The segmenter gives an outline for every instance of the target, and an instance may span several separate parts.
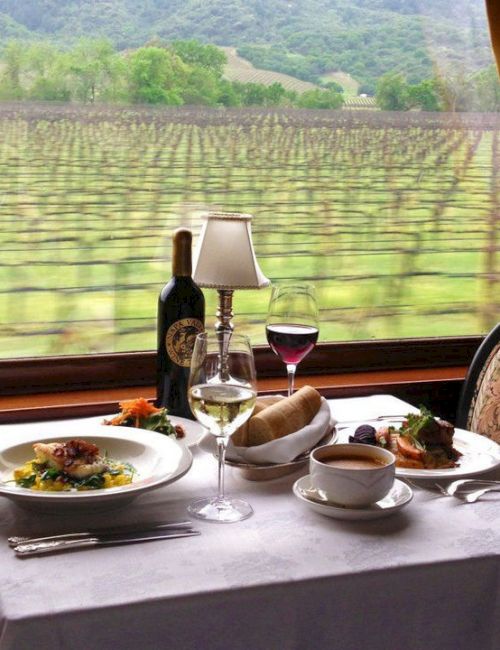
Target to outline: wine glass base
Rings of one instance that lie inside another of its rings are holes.
[[[187,509],[189,514],[201,520],[219,523],[234,523],[249,518],[253,513],[253,508],[245,501],[240,499],[227,497],[223,499],[217,497],[199,498],[190,504]]]

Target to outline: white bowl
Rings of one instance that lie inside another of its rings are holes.
[[[0,445],[0,495],[10,499],[20,506],[44,512],[73,512],[77,509],[97,510],[125,505],[144,492],[155,489],[178,480],[190,469],[192,462],[192,454],[186,446],[172,438],[155,432],[140,429],[123,427],[104,427],[100,425],[89,425],[85,434],[79,430],[76,436],[68,425],[67,433],[49,433],[50,425],[41,424],[39,432],[30,436],[29,440],[12,445]],[[120,487],[83,491],[52,492],[36,491],[18,486],[12,482],[14,469],[34,457],[33,442],[67,441],[73,438],[80,438],[97,445],[102,453],[106,452],[110,458],[130,463],[138,472],[131,483]]]
[[[311,454],[310,461],[310,471],[311,483],[316,490],[329,501],[347,507],[365,507],[377,502],[386,496],[394,484],[395,472],[395,456],[390,451],[370,445],[349,443],[324,446],[314,450]],[[335,467],[324,462],[336,458],[347,458],[374,459],[378,464],[368,468]]]

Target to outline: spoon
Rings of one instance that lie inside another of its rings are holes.
[[[299,487],[299,491],[300,491],[302,495],[309,499],[318,503],[331,503],[323,492],[313,487],[306,487],[308,488]]]

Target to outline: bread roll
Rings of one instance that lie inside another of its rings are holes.
[[[235,446],[248,446],[248,435],[250,419],[270,406],[284,399],[280,394],[275,396],[257,398],[252,416],[240,427],[235,432],[230,438]]]
[[[321,396],[315,389],[309,386],[304,386],[291,396],[284,399],[253,415],[248,422],[248,433],[245,446],[256,446],[279,438],[294,432],[309,424],[318,412],[321,405]]]

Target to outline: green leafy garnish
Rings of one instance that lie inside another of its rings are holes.
[[[160,412],[151,414],[141,420],[142,427],[146,429],[155,431],[163,434],[176,436],[176,432],[174,427],[168,418],[166,409],[162,409]]]
[[[40,477],[42,481],[49,480],[54,480],[63,474],[57,469],[53,468],[49,468],[42,472],[41,477]]]
[[[424,452],[426,449],[425,445],[420,441],[419,436],[420,432],[432,422],[434,422],[434,417],[430,411],[424,406],[420,406],[420,413],[418,414],[409,413],[406,417],[407,422],[399,431],[400,435],[405,436],[411,439],[415,447]]]
[[[16,481],[16,483],[22,487],[26,488],[30,488],[35,484],[37,476],[36,474],[32,474],[27,477],[21,478]]]
[[[163,407],[159,408],[156,407],[143,397],[120,402],[120,408],[121,412],[116,416],[109,420],[104,420],[104,424],[110,425],[134,427],[155,431],[165,435],[177,437],[182,437],[182,433],[176,429],[169,419],[167,409]]]
[[[123,468],[123,473],[126,474],[130,476],[134,476],[137,472],[137,471],[134,466],[127,462],[123,462],[122,464]]]
[[[105,483],[105,479],[103,474],[94,474],[78,481],[74,481],[75,487],[79,488],[84,487],[92,489],[98,489],[103,488]]]

